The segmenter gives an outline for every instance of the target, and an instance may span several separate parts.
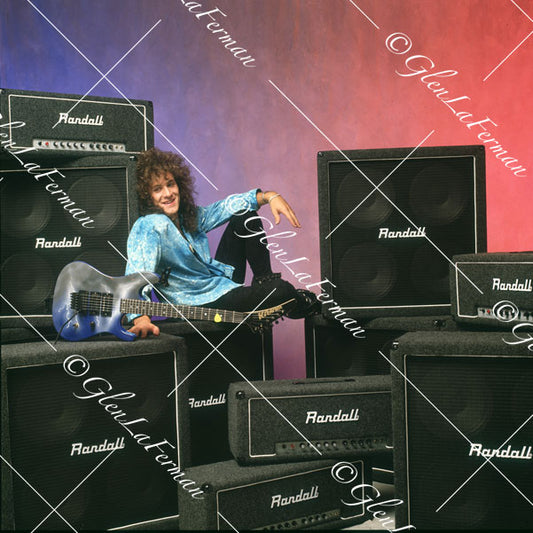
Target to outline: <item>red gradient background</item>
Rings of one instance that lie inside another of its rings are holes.
[[[83,94],[101,77],[79,52],[83,52],[104,73],[159,20],[157,27],[108,75],[127,97],[153,100],[156,127],[214,183],[216,189],[197,173],[198,198],[204,205],[227,194],[257,187],[282,192],[297,213],[303,226],[296,236],[281,243],[291,258],[308,258],[299,264],[318,282],[320,278],[316,152],[334,149],[328,138],[342,149],[415,146],[433,131],[425,145],[481,144],[475,128],[469,130],[416,76],[402,77],[396,74],[409,72],[404,61],[413,54],[430,58],[436,67],[430,72],[457,71],[456,75],[437,79],[453,98],[466,96],[454,110],[471,112],[475,121],[488,117],[499,126],[487,127],[505,150],[527,169],[526,177],[517,177],[487,149],[487,210],[489,251],[533,250],[532,200],[533,196],[532,108],[533,0],[453,0],[446,2],[423,0],[205,0],[187,4],[195,11],[221,10],[212,15],[231,36],[255,58],[254,69],[243,66],[206,27],[209,15],[198,18],[179,0],[31,0],[1,0],[0,87]],[[300,377],[305,375],[303,321],[285,321],[275,328],[275,368],[277,377]],[[392,54],[386,47],[386,38],[397,31],[409,36],[413,47],[405,54]],[[105,79],[91,93],[95,95],[120,96]],[[156,145],[163,149],[174,149],[162,136],[156,133]],[[287,270],[275,261],[274,268],[296,283]],[[290,229],[284,220],[281,231]],[[267,207],[260,213],[268,217]]]

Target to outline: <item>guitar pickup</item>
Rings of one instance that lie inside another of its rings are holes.
[[[102,293],[90,291],[79,291],[70,295],[71,299],[71,308],[85,315],[109,317],[112,316],[113,300],[113,295],[110,293]]]

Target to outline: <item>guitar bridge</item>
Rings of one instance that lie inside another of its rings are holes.
[[[108,317],[112,316],[113,304],[113,295],[110,293],[103,293],[91,291],[81,291],[70,294],[70,305],[72,309],[76,310],[81,314],[93,316],[99,316]]]

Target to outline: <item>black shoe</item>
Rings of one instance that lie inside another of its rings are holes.
[[[286,313],[286,316],[291,319],[299,319],[313,316],[321,312],[321,305],[317,298],[316,294],[310,291],[302,289],[296,289],[296,303],[295,307]]]

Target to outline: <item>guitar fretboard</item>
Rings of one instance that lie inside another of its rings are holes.
[[[182,305],[173,305],[157,302],[151,302],[134,299],[122,299],[120,303],[120,309],[121,313],[135,314],[176,318],[185,318],[193,320],[205,320],[219,322],[225,322],[238,323],[244,320],[246,314],[241,312]]]

